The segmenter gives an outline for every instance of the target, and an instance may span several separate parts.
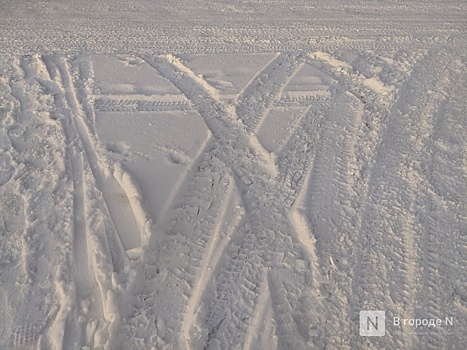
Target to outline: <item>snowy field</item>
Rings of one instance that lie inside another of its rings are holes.
[[[0,350],[213,350],[402,349],[467,350],[467,5],[465,0],[442,1],[352,0],[169,0],[1,0],[0,5]],[[385,332],[382,336],[361,336],[361,310],[385,311],[378,324],[363,322],[363,328]]]

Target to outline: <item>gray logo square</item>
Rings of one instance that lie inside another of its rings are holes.
[[[385,336],[385,311],[360,311],[360,333],[359,331],[360,336]]]

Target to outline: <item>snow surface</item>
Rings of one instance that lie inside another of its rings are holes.
[[[0,350],[97,349],[253,350],[298,349],[467,349],[467,35],[467,7],[464,0],[446,1],[180,0],[169,1],[149,0],[3,0],[0,4]],[[360,310],[385,310],[387,331],[383,337],[359,336]],[[409,324],[415,320],[443,320],[437,327]]]

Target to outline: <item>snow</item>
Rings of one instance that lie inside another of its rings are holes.
[[[88,0],[8,1],[0,3],[0,349],[106,349],[219,349],[465,349],[467,345],[466,187],[467,13],[464,1],[333,1],[283,0],[205,1]],[[386,335],[379,337],[359,336],[359,313],[363,310],[385,310]],[[443,323],[435,327],[414,326],[415,320]]]

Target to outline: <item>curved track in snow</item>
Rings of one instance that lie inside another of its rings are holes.
[[[60,20],[56,7],[37,4],[16,14],[6,6],[0,18],[0,349],[249,349],[464,349],[467,302],[466,250],[466,131],[467,69],[465,9],[462,3],[394,2],[357,4],[332,1],[323,6],[307,1],[277,1],[275,10],[251,1],[211,5],[212,15],[200,11],[209,5],[201,0],[156,10],[146,2],[116,3],[103,17],[103,1],[89,19],[84,0],[73,2]],[[385,310],[387,334],[383,337],[360,337],[358,324],[360,310]],[[392,324],[394,319],[453,319],[453,325],[430,327]],[[191,24],[182,21],[192,11],[198,11]],[[320,10],[321,15],[312,23],[305,17]],[[122,19],[121,6],[134,8]],[[44,15],[32,22],[33,13]]]

